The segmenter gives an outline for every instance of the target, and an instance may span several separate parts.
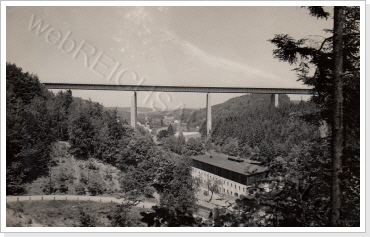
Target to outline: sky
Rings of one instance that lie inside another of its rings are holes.
[[[288,34],[297,39],[310,36],[317,39],[330,36],[322,30],[332,28],[332,19],[320,20],[309,15],[307,10],[300,7],[200,7],[147,7],[7,7],[6,26],[7,39],[6,54],[7,61],[14,63],[25,71],[37,74],[41,82],[147,85],[252,87],[293,88],[308,88],[298,81],[295,73],[291,71],[294,67],[285,62],[280,62],[271,55],[274,47],[268,40],[273,38],[275,34]],[[160,93],[138,92],[138,106],[161,109],[186,108],[203,108],[206,103],[206,94],[196,93]],[[76,91],[72,95],[99,102],[110,107],[130,107],[131,92],[96,91]],[[212,94],[212,104],[218,104],[241,94]],[[299,95],[290,98],[300,99]]]

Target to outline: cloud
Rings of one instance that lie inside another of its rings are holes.
[[[211,75],[217,72],[221,75],[228,74],[227,78],[224,78],[222,82],[233,83],[237,83],[241,81],[264,80],[275,84],[279,84],[285,80],[273,74],[228,58],[217,56],[209,53],[195,45],[181,38],[166,27],[166,24],[161,24],[160,20],[156,18],[159,14],[155,14],[150,9],[142,7],[131,7],[122,13],[123,18],[122,24],[122,31],[119,31],[120,36],[113,39],[123,45],[122,38],[126,42],[125,49],[133,48],[132,54],[138,54],[138,49],[143,55],[158,49],[152,54],[156,55],[166,53],[161,50],[170,50],[171,54],[185,55],[186,58],[182,59],[178,56],[178,60],[185,60],[202,63],[198,65],[205,65],[200,70]],[[156,8],[160,15],[164,14],[169,10],[162,8]],[[178,65],[182,64],[180,61]]]
[[[265,79],[281,81],[282,79],[270,73],[262,71],[262,70],[250,67],[250,66],[242,64],[239,62],[228,59],[210,54],[189,42],[180,38],[173,33],[167,30],[161,30],[164,34],[163,39],[166,44],[170,42],[174,44],[186,54],[193,58],[195,58],[205,63],[214,68],[220,68],[230,72],[237,73],[241,73],[249,77],[257,77]]]

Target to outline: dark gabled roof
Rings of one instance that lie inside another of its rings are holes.
[[[214,153],[207,153],[203,155],[194,156],[190,157],[194,160],[200,161],[214,166],[219,167],[242,174],[247,175],[252,175],[258,173],[264,172],[268,170],[268,168],[260,165],[255,164],[255,161],[250,160],[246,159],[242,159],[243,161],[244,162],[239,162],[228,159],[228,158],[239,159],[241,158],[238,158],[222,154]],[[209,157],[212,156],[212,158]]]

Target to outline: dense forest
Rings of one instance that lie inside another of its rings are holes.
[[[295,146],[299,145],[304,141],[309,141],[319,137],[320,133],[319,128],[320,120],[308,120],[309,115],[317,110],[315,104],[311,102],[302,101],[298,103],[292,103],[287,95],[279,95],[279,107],[271,106],[270,99],[270,95],[256,94],[252,94],[231,99],[224,103],[212,107],[212,116],[213,120],[211,141],[217,150],[230,155],[239,156],[247,158],[253,157],[258,160],[268,164],[272,158],[279,156],[285,156]],[[200,131],[205,135],[205,123],[202,124]],[[198,111],[202,115],[204,111]],[[196,114],[194,116],[201,116]]]
[[[14,195],[27,194],[29,184],[44,185],[42,191],[46,194],[67,194],[73,190],[78,194],[85,194],[85,188],[73,187],[71,171],[69,161],[79,165],[82,170],[87,168],[91,171],[89,177],[81,173],[82,180],[90,194],[102,194],[108,192],[102,185],[101,177],[94,177],[93,172],[102,163],[111,165],[110,169],[118,169],[122,172],[119,178],[121,195],[133,205],[137,204],[142,197],[150,197],[155,191],[161,195],[161,202],[158,207],[159,213],[155,212],[151,214],[152,218],[165,212],[171,212],[172,216],[180,219],[174,224],[186,219],[189,226],[193,219],[192,214],[195,209],[194,187],[190,175],[191,162],[190,158],[175,156],[155,146],[150,135],[143,129],[134,130],[120,120],[115,110],[106,110],[99,103],[72,97],[70,90],[54,94],[46,89],[39,81],[38,76],[24,71],[14,64],[7,63],[7,119],[6,162],[7,195]],[[53,187],[47,187],[52,168],[59,170],[58,183],[53,179]],[[61,149],[61,141],[67,141],[68,154],[59,154],[66,151],[65,147]],[[150,220],[151,216],[145,219]]]
[[[360,89],[360,7],[344,7],[338,6],[334,7],[333,12],[328,12],[322,6],[307,7],[310,15],[321,21],[333,16],[334,22],[333,29],[325,29],[326,32],[332,34],[328,37],[318,40],[309,36],[297,40],[286,34],[278,34],[270,41],[276,48],[273,52],[274,57],[279,60],[296,66],[295,71],[300,81],[307,85],[312,86],[316,94],[312,99],[319,108],[319,112],[311,115],[315,116],[321,116],[329,126],[330,136],[325,140],[328,144],[330,152],[325,156],[330,164],[330,181],[328,187],[330,191],[330,206],[325,213],[329,218],[330,226],[358,226],[360,207],[359,203],[360,195]]]

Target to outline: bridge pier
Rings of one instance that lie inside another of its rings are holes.
[[[208,138],[210,137],[212,126],[212,121],[211,104],[211,97],[210,93],[207,93],[206,102],[206,108],[207,114],[206,121],[207,137]]]
[[[138,92],[134,91],[131,98],[131,125],[135,130],[137,126],[137,93]]]
[[[270,102],[271,107],[278,107],[279,105],[279,95],[277,94],[271,94],[271,101],[270,99],[271,104]]]

